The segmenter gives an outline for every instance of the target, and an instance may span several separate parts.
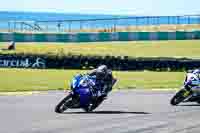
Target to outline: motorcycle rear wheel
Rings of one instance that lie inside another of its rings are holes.
[[[96,102],[91,105],[87,106],[89,107],[84,108],[84,111],[87,112],[91,112],[97,108],[104,100],[104,97],[99,97]]]

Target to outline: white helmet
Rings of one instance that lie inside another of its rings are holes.
[[[199,69],[195,69],[193,72],[193,74],[197,75],[197,76],[200,80],[200,70]]]

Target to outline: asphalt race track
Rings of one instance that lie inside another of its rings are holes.
[[[81,110],[69,110],[63,114],[58,114],[54,112],[54,107],[65,94],[62,92],[50,92],[47,94],[36,94],[28,96],[0,96],[0,133],[200,133],[200,106],[195,103],[184,103],[179,106],[174,107],[169,104],[170,99],[175,92],[173,91],[153,91],[135,90],[129,91],[122,91],[112,92],[107,100],[98,108],[92,113],[85,113]]]

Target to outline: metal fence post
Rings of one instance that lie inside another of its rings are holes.
[[[16,21],[14,21],[14,31],[16,31]]]
[[[147,20],[147,25],[150,25],[150,17],[148,15]]]
[[[192,23],[190,21],[190,16],[188,16],[188,24]]]
[[[114,20],[114,32],[118,31],[117,30],[117,20],[118,19]]]
[[[198,21],[200,25],[200,15],[198,15]]]
[[[21,32],[23,31],[23,22],[20,22],[20,23],[21,28],[20,26],[21,30],[20,28]]]
[[[8,21],[8,32],[11,32],[10,21]]]
[[[180,16],[177,16],[177,24],[180,24]]]
[[[80,21],[80,32],[82,29],[82,23],[84,22]]]
[[[167,16],[167,19],[168,23],[166,24],[170,24],[170,16]]]
[[[69,32],[71,32],[71,27],[72,21],[69,21],[68,33]]]
[[[135,16],[136,22],[136,30],[138,30],[138,19],[140,18],[136,17]]]
[[[48,23],[47,21],[46,29],[48,32]]]

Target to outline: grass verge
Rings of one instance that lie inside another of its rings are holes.
[[[82,43],[30,43],[16,43],[17,50],[13,51],[0,51],[0,54],[4,54],[9,53],[9,54],[20,53],[38,54],[42,54],[59,55],[59,54],[66,55],[70,53],[70,54],[74,54],[91,55],[98,55],[103,56],[107,55],[116,56],[121,56],[142,57],[175,57],[179,58],[180,57],[199,58],[200,48],[200,40],[189,40],[179,41],[175,40],[177,41],[145,41],[117,42],[104,42]],[[0,43],[0,48],[6,47],[7,43]]]
[[[65,88],[69,88],[69,85],[73,75],[86,72],[87,71],[79,70],[49,70],[27,69],[17,69],[1,68],[0,71],[1,78],[0,83],[0,92],[5,92],[26,91],[33,91],[54,90],[62,90]],[[133,88],[141,89],[162,88],[179,88],[182,84],[182,82],[184,78],[184,72],[153,72],[149,71],[139,72],[124,72],[114,71],[113,73],[114,75],[118,80],[117,84],[114,87],[114,89],[135,89]]]

